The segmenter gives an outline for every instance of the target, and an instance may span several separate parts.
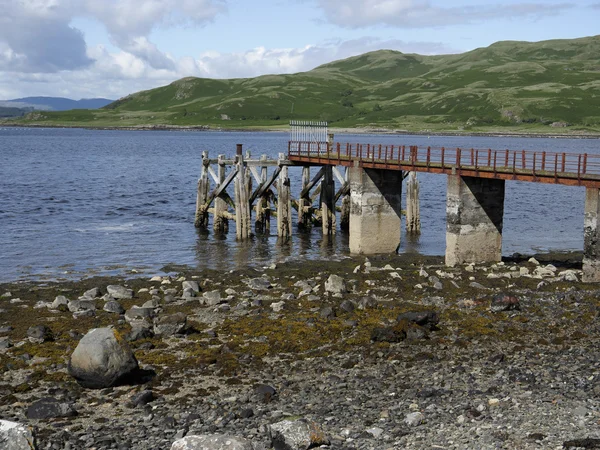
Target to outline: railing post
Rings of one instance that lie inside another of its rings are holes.
[[[540,170],[545,171],[546,154],[546,153],[544,150],[542,153],[542,169]]]
[[[493,168],[494,174],[496,174],[497,157],[497,151],[494,151],[494,153]]]
[[[566,161],[566,153],[563,152],[562,155],[562,168],[561,172],[565,173]]]
[[[442,169],[443,169],[445,165],[444,162],[445,153],[445,149],[443,146],[441,149],[441,165]]]
[[[526,157],[525,150],[522,150],[522,168],[525,169],[526,169]]]
[[[581,168],[581,164],[582,156],[580,153],[578,156],[578,163],[577,176],[578,180],[580,180]]]
[[[536,154],[534,151],[533,156],[533,161],[532,174],[535,178],[536,161]]]
[[[586,174],[587,172],[587,153],[584,153],[583,158],[583,174]]]
[[[507,148],[506,153],[505,166],[508,170],[509,166],[509,151]]]
[[[488,161],[487,165],[488,167],[491,166],[491,151],[492,153],[491,149],[488,149]]]

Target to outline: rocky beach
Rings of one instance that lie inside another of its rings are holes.
[[[0,447],[6,449],[310,449],[600,449],[600,328],[598,324],[600,285],[581,283],[580,261],[517,257],[495,264],[444,267],[442,258],[399,255],[385,258],[340,258],[229,271],[187,269],[151,278],[92,278],[75,281],[1,283],[0,287]]]

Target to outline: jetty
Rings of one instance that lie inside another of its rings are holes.
[[[292,122],[288,149],[275,160],[263,156],[253,160],[250,154],[243,155],[243,145],[238,145],[234,159],[219,155],[216,160],[203,153],[197,200],[195,226],[208,229],[210,213],[215,232],[226,232],[230,220],[235,220],[237,239],[245,239],[251,236],[251,210],[255,211],[255,232],[269,232],[271,215],[277,216],[277,235],[284,240],[292,235],[292,208],[297,210],[297,226],[321,225],[324,234],[334,234],[337,228],[336,210],[339,210],[340,229],[349,231],[350,253],[367,255],[397,252],[401,240],[402,192],[403,181],[407,176],[406,227],[408,233],[420,233],[418,172],[447,175],[446,210],[447,219],[445,261],[448,266],[469,263],[497,262],[501,260],[505,186],[506,181],[520,181],[585,187],[583,281],[600,282],[600,237],[598,218],[600,211],[600,155],[538,151],[418,147],[407,145],[377,145],[334,142],[325,122]],[[298,198],[292,199],[289,172],[296,168],[302,171]],[[233,181],[235,187],[233,200],[226,190]],[[311,168],[317,171],[311,178]]]

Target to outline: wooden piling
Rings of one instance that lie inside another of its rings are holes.
[[[202,154],[202,162],[201,175],[198,181],[197,192],[196,210],[194,226],[197,228],[207,229],[208,225],[208,211],[206,207],[206,204],[209,194],[210,185],[208,177],[208,167],[209,161],[208,156],[208,152],[204,151]]]
[[[238,171],[235,181],[235,201],[236,223],[236,235],[237,239],[242,240],[248,239],[251,235],[250,230],[250,207],[248,190],[249,184],[248,174],[246,169],[242,152],[242,145],[238,144],[235,164],[236,164]]]
[[[228,211],[228,205],[225,199],[226,194],[225,192],[221,195],[216,197],[214,207],[213,228],[216,233],[227,233],[229,226],[228,215],[226,214]],[[224,155],[218,155],[218,170],[217,177],[219,185],[224,183],[226,176],[226,167],[223,161],[224,159]]]
[[[419,183],[416,172],[410,172],[407,182],[406,205],[406,232],[413,234],[420,234],[421,232],[420,210],[419,195]]]
[[[285,154],[279,154],[279,162],[281,169],[277,186],[278,191],[277,212],[277,222],[278,236],[283,240],[287,240],[291,238],[292,232],[292,211],[290,187],[290,180],[288,176],[288,167],[281,162],[285,159]]]
[[[267,189],[256,201],[255,210],[255,229],[256,233],[268,233],[270,229],[270,210],[269,193]],[[264,165],[261,166],[260,179],[260,184],[259,188],[267,183],[268,175],[266,163],[267,159],[266,155],[261,155],[261,161]]]
[[[321,184],[321,191],[320,202],[321,206],[322,228],[324,235],[335,234],[336,228],[335,201],[335,187],[333,175],[333,166],[324,166],[324,175]]]
[[[309,194],[302,196],[298,199],[298,226],[301,228],[308,228],[311,224],[311,203],[309,199]],[[302,166],[302,185],[301,187],[303,191],[309,184],[310,182],[310,166]]]

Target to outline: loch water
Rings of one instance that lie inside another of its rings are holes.
[[[342,232],[325,239],[318,228],[303,233],[295,229],[291,243],[278,244],[274,222],[269,236],[255,236],[248,242],[236,242],[234,222],[226,237],[196,230],[193,225],[197,183],[203,150],[215,158],[220,154],[233,156],[239,143],[255,157],[265,154],[272,158],[287,150],[288,134],[275,132],[165,131],[139,131],[0,127],[0,281],[74,279],[99,275],[160,274],[167,265],[216,268],[226,270],[251,265],[267,265],[273,262],[296,260],[301,261],[324,257],[339,258],[348,254],[348,236]],[[583,228],[584,188],[508,181],[506,187],[503,241],[503,254],[583,250]],[[600,141],[596,139],[577,139],[339,134],[335,142],[365,143],[389,145],[425,145],[431,147],[527,150],[600,154]],[[445,217],[446,175],[419,174],[420,186],[422,233],[418,238],[408,238],[403,230],[400,252],[443,256],[445,245]],[[292,193],[295,197],[299,191],[301,168],[291,168]]]

